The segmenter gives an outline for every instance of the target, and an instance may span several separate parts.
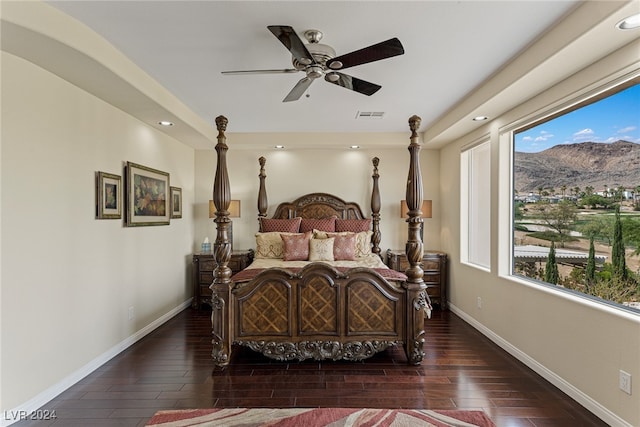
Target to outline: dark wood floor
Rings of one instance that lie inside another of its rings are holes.
[[[420,366],[408,366],[402,349],[391,349],[364,362],[275,362],[243,349],[233,354],[231,365],[227,369],[215,368],[210,359],[210,312],[187,309],[47,404],[41,409],[55,412],[57,419],[49,421],[20,421],[13,426],[143,426],[157,410],[178,408],[239,407],[357,407],[455,409],[483,409],[500,426],[605,426],[607,425],[559,390],[485,338],[453,313],[436,311],[427,324],[426,358]]]

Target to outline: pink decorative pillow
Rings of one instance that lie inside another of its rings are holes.
[[[356,260],[356,233],[349,233],[347,234],[340,234],[334,235],[333,255],[335,260]]]
[[[275,232],[294,233],[298,233],[299,231],[301,220],[302,218],[299,217],[291,219],[276,219],[260,218],[261,225],[260,232]]]
[[[331,217],[322,219],[310,219],[302,218],[299,231],[304,232],[316,230],[328,232],[335,232],[335,225],[337,217],[335,215]]]
[[[335,232],[353,232],[355,233],[369,231],[371,227],[371,219],[337,219]]]
[[[333,233],[319,232],[315,234],[315,238],[321,239],[322,238],[342,236],[353,234],[355,237],[355,258],[364,257],[372,254],[372,246],[371,242],[372,232],[371,230],[368,231],[360,232],[356,233],[346,232],[339,232]]]
[[[290,234],[291,235],[281,234],[281,237],[284,243],[284,248],[283,261],[303,261],[309,259],[309,241],[311,238],[312,232],[306,232],[308,233]]]

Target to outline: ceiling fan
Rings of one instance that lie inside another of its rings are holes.
[[[293,68],[285,69],[233,71],[223,71],[222,75],[286,73],[305,72],[305,77],[300,80],[282,101],[286,102],[298,100],[305,92],[314,80],[323,77],[326,81],[368,96],[372,95],[379,90],[382,86],[336,71],[404,54],[404,50],[400,41],[396,37],[337,57],[335,51],[331,46],[319,43],[323,36],[323,32],[316,30],[307,30],[303,34],[309,43],[305,44],[291,26],[278,26],[267,27],[292,54]]]

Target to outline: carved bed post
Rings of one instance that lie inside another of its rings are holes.
[[[266,175],[265,170],[266,158],[262,156],[258,159],[260,164],[259,183],[259,190],[257,206],[258,208],[258,218],[266,218],[267,214],[268,204],[266,189],[265,184]],[[261,222],[259,222],[259,229],[261,232]]]
[[[381,234],[379,226],[381,203],[380,193],[378,179],[379,181],[379,174],[378,172],[379,158],[375,156],[372,161],[373,165],[373,186],[371,200],[372,221],[373,225],[372,244],[372,252],[381,257],[381,250],[379,246],[381,239]]]
[[[231,339],[229,319],[231,283],[231,270],[228,265],[231,257],[231,246],[228,236],[229,222],[230,188],[226,158],[227,147],[225,132],[228,120],[225,116],[218,116],[215,120],[218,132],[216,149],[217,155],[217,164],[213,188],[213,200],[216,208],[215,219],[217,234],[214,246],[214,256],[216,267],[213,272],[214,280],[210,287],[212,291],[212,324],[213,344],[212,356],[217,365],[225,365],[229,363],[231,347]]]
[[[405,273],[408,278],[406,283],[408,308],[413,306],[413,310],[407,310],[408,333],[407,335],[406,352],[412,364],[419,364],[424,356],[424,309],[427,305],[426,286],[423,279],[423,270],[421,266],[423,255],[423,243],[420,237],[420,227],[423,220],[421,209],[423,197],[423,189],[419,158],[421,146],[417,132],[421,123],[421,118],[414,115],[409,120],[411,135],[408,149],[410,154],[410,164],[406,189],[406,199],[408,210],[408,240],[406,244],[406,254],[409,265]]]

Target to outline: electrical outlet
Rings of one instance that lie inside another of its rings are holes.
[[[128,318],[129,320],[133,320],[134,318],[134,308],[132,305],[128,310]]]
[[[482,299],[481,297],[477,297],[477,308],[480,309],[482,308]]]
[[[620,369],[619,374],[619,389],[630,395],[632,394],[631,389],[631,374],[628,373]]]

